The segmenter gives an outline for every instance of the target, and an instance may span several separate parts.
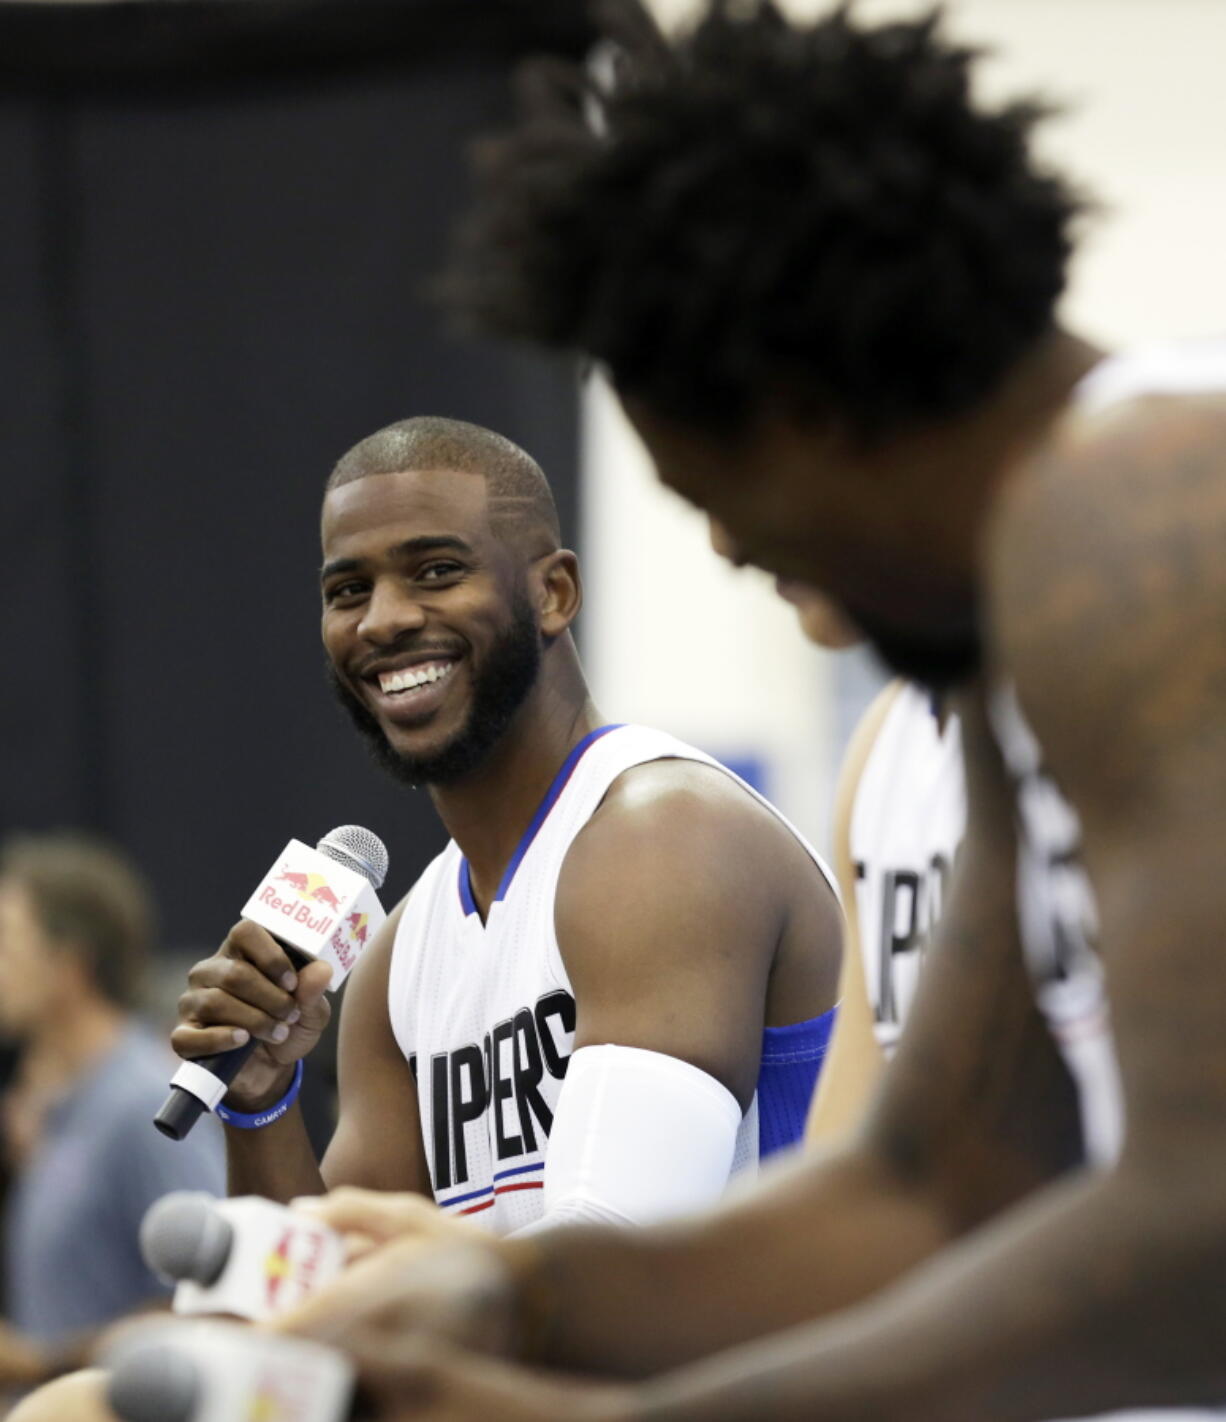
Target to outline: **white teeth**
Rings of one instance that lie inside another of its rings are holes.
[[[379,674],[379,685],[384,694],[390,694],[407,691],[442,679],[449,673],[454,663],[434,664]]]

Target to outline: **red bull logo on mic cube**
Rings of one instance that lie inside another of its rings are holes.
[[[232,1422],[304,1422],[342,1422],[349,1412],[346,1402],[349,1391],[348,1380],[338,1383],[328,1359],[303,1354],[288,1360],[269,1356],[253,1368],[241,1412],[233,1414]]]
[[[297,1422],[301,1418],[309,1416],[310,1396],[304,1391],[301,1383],[292,1378],[278,1376],[271,1371],[259,1381],[249,1400],[245,1415],[245,1422]]]
[[[264,1289],[262,1316],[270,1316],[301,1303],[339,1270],[342,1260],[335,1238],[325,1227],[300,1219],[282,1231],[273,1248],[268,1252],[263,1261]]]
[[[373,888],[363,876],[299,841],[291,840],[277,863],[244,906],[243,916],[265,928],[283,943],[310,958],[330,962],[333,967],[332,989],[340,984],[386,917]]]

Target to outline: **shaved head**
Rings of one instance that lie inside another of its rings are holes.
[[[500,538],[518,545],[530,558],[560,547],[561,539],[559,520],[549,483],[539,465],[525,451],[505,437],[475,424],[441,417],[419,416],[396,422],[363,439],[339,460],[328,479],[327,491],[368,476],[430,470],[477,474],[486,480],[490,523]]]

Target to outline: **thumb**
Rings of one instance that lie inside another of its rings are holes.
[[[333,969],[330,963],[317,961],[304,966],[298,974],[298,983],[294,996],[303,1012],[318,1005],[323,998],[332,979]]]

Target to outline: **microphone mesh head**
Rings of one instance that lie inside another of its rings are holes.
[[[107,1386],[107,1404],[122,1422],[191,1422],[197,1403],[200,1385],[195,1363],[182,1352],[168,1344],[146,1343],[134,1348],[116,1361],[111,1371]]]
[[[150,1207],[143,1218],[140,1231],[141,1252],[146,1264],[157,1273],[171,1281],[190,1280],[207,1287],[219,1277],[228,1259],[233,1239],[233,1226],[216,1209],[216,1200],[204,1192],[178,1191],[164,1196]]]
[[[333,829],[319,841],[316,847],[319,852],[339,863],[363,875],[376,891],[381,888],[386,876],[389,862],[386,848],[378,836],[361,826],[345,825]]]

